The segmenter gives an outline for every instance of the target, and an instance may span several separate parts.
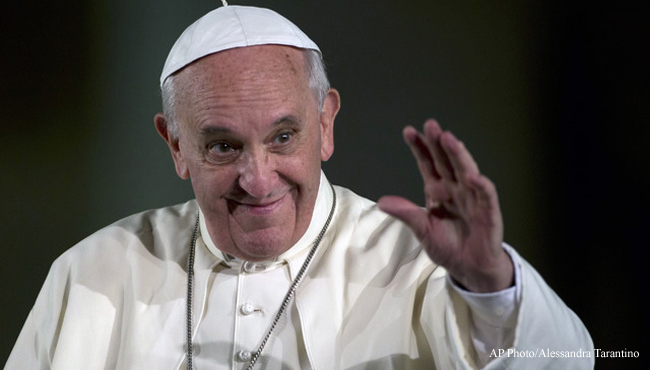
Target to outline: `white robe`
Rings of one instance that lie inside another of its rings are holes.
[[[320,370],[345,369],[463,369],[476,367],[477,355],[471,338],[472,314],[467,303],[450,285],[445,270],[431,262],[410,230],[402,223],[380,211],[374,203],[336,186],[337,204],[334,218],[297,292],[289,314],[294,315],[299,351],[311,368]],[[93,234],[66,252],[55,261],[6,365],[6,369],[175,369],[185,368],[187,259],[191,234],[199,209],[195,200],[183,204],[133,215]],[[491,360],[486,369],[570,368],[575,369],[594,368],[592,340],[579,319],[545,283],[535,270],[506,245],[520,271],[520,290],[512,348],[519,354],[505,352]],[[205,236],[196,241],[195,288],[193,327],[195,338],[203,320],[202,311],[209,299],[208,283],[225,258]],[[331,192],[323,194],[322,185],[312,222],[302,239],[284,256],[292,279],[304,259],[290,257],[304,252],[319,231],[329,211]],[[564,355],[560,358],[547,356],[552,350]],[[243,364],[235,363],[232,368],[242,368]]]

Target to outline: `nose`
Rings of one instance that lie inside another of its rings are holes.
[[[276,170],[274,161],[269,154],[262,150],[256,150],[245,153],[240,164],[238,181],[241,188],[253,198],[260,200],[271,195],[277,184],[279,178]]]

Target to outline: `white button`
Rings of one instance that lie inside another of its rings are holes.
[[[247,315],[248,315],[252,314],[255,310],[255,309],[253,305],[249,303],[246,303],[242,305],[240,309],[242,314]]]
[[[238,352],[237,356],[239,360],[240,361],[245,362],[250,361],[252,356],[251,352],[244,350],[242,350]]]
[[[243,266],[244,271],[247,273],[254,273],[266,271],[267,265],[263,263],[256,263],[248,261],[246,261]]]
[[[246,261],[243,266],[244,271],[247,273],[251,273],[255,271],[256,266],[254,263],[247,261]]]

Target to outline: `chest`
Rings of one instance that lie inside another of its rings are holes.
[[[194,364],[197,369],[245,369],[252,357],[266,339],[259,363],[264,369],[305,369],[310,367],[304,348],[300,319],[292,300],[284,303],[286,296],[293,282],[289,266],[285,263],[261,263],[257,264],[246,262],[242,263],[220,264],[214,268],[203,287],[205,298],[202,306],[193,308],[199,320],[193,340],[194,354]],[[278,312],[284,304],[283,313],[278,317]]]

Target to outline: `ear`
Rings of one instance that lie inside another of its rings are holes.
[[[157,113],[154,118],[154,123],[157,131],[167,144],[171,152],[174,161],[177,174],[181,179],[189,179],[189,171],[184,158],[180,149],[179,138],[174,138],[169,129],[169,122],[163,113]]]
[[[335,118],[340,108],[340,96],[337,90],[333,89],[329,89],[326,97],[324,101],[323,108],[320,116],[321,134],[321,161],[327,161],[332,156],[334,149],[334,138],[333,131]]]

